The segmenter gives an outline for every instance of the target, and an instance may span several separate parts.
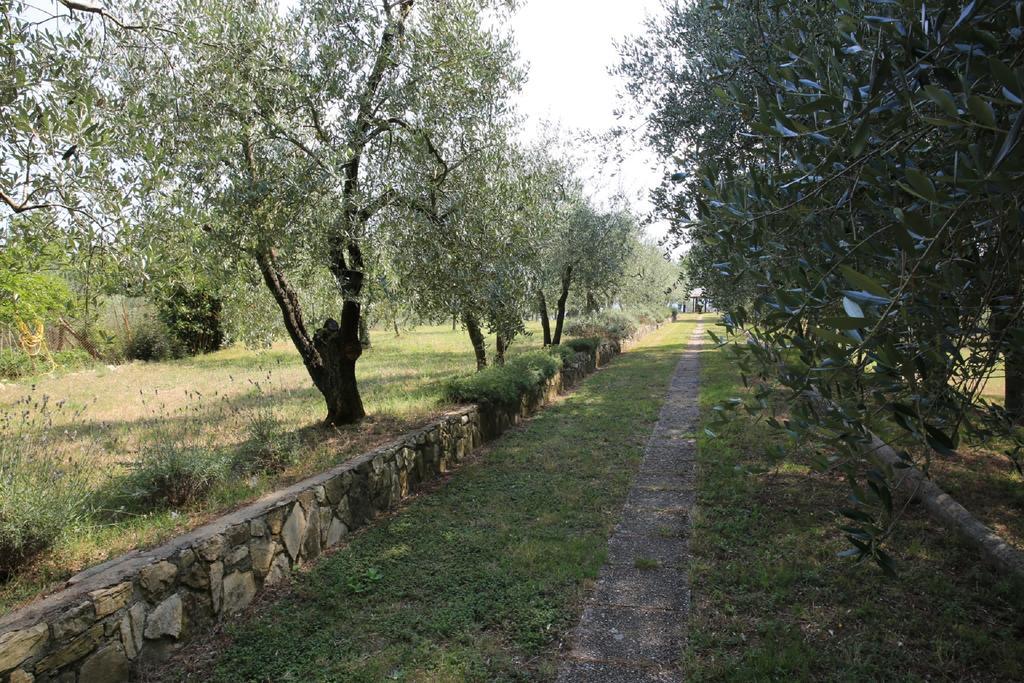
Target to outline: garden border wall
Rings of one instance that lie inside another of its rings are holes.
[[[295,567],[311,561],[433,479],[455,467],[480,445],[497,437],[622,351],[618,343],[605,342],[593,352],[579,353],[557,373],[521,398],[519,408],[482,404],[450,412],[425,427],[263,498],[151,550],[133,551],[86,570],[69,579],[62,590],[0,618],[0,674],[7,683],[114,683],[128,680],[139,665],[156,663],[225,617],[243,610],[262,589],[282,582]],[[642,327],[623,347],[658,327]]]

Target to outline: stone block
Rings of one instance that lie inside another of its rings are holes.
[[[301,551],[307,525],[305,514],[301,505],[297,504],[292,507],[291,513],[288,517],[281,531],[281,535],[286,549],[293,561],[297,560]]]
[[[124,607],[129,603],[132,593],[132,586],[131,582],[124,582],[109,588],[89,592],[89,595],[93,601],[96,618],[99,619],[111,614]]]
[[[281,534],[287,511],[287,507],[281,506],[270,511],[264,516],[264,520],[270,532],[275,536]]]
[[[244,565],[249,563],[250,558],[248,544],[231,548],[224,562],[226,568],[230,569]]]
[[[96,621],[96,614],[92,603],[84,602],[61,614],[51,625],[53,637],[57,640],[65,640],[83,633]]]
[[[326,499],[332,505],[337,505],[344,497],[351,483],[352,478],[350,474],[345,472],[329,480],[324,486]]]
[[[177,593],[162,602],[147,616],[144,632],[145,639],[156,639],[167,637],[177,639],[181,636],[183,625],[183,618],[182,599]]]
[[[245,608],[256,595],[256,586],[254,577],[251,571],[245,572],[233,572],[225,577],[223,583],[223,614],[235,614]]]
[[[249,527],[249,523],[240,523],[232,526],[225,532],[225,545],[229,548],[233,548],[246,543],[250,537]]]
[[[129,662],[120,644],[114,644],[100,649],[85,660],[79,673],[79,681],[93,683],[121,683],[129,679]]]
[[[251,520],[249,532],[251,537],[263,537],[267,535],[269,530],[263,518],[258,518],[260,519]]]
[[[204,562],[193,562],[191,566],[184,570],[181,577],[181,582],[190,587],[201,590],[209,587],[210,582],[208,565]]]
[[[308,511],[306,532],[302,544],[302,556],[304,560],[309,560],[314,559],[319,556],[321,549],[320,516],[315,503],[311,503],[311,507]]]
[[[49,636],[49,630],[47,624],[43,623],[21,630],[8,632],[0,635],[0,672],[7,671],[16,667],[29,658],[41,652]]]
[[[210,579],[210,592],[213,612],[219,613],[222,607],[224,566],[223,563],[218,561],[211,564],[209,573]]]
[[[256,572],[257,576],[262,577],[266,576],[269,571],[274,558],[279,548],[278,544],[268,537],[256,537],[250,540],[249,549],[249,553],[253,570]]]
[[[83,634],[72,640],[69,644],[37,662],[35,669],[36,674],[58,669],[70,663],[81,659],[96,647],[103,635],[103,627],[99,624],[95,624]]]
[[[198,547],[198,553],[206,562],[213,562],[222,558],[226,541],[222,535],[218,534],[201,542]]]
[[[278,584],[289,576],[291,572],[291,565],[287,553],[282,552],[275,557],[271,565],[271,567],[264,581],[264,586],[272,586]]]
[[[139,572],[139,586],[150,599],[155,601],[161,598],[173,584],[178,574],[178,569],[173,563],[162,561],[146,567]]]
[[[325,547],[332,547],[338,544],[347,535],[348,530],[345,524],[336,518],[332,518],[327,531]]]

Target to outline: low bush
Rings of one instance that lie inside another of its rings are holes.
[[[572,354],[579,353],[594,353],[600,345],[601,341],[600,337],[585,337],[583,338],[574,338],[563,342],[563,346],[570,350]]]
[[[31,357],[19,350],[10,349],[0,352],[0,379],[11,380],[16,380],[20,378],[34,374],[45,368],[45,360],[41,364],[39,360]]]
[[[183,357],[184,349],[162,322],[152,319],[148,319],[135,329],[125,345],[124,355],[128,360],[159,361]]]
[[[562,367],[562,357],[556,352],[544,350],[521,353],[511,357],[504,366],[491,366],[470,376],[451,380],[445,386],[445,395],[448,400],[457,403],[489,403],[510,406],[518,405],[522,396],[536,389],[542,381],[551,377]]]
[[[32,357],[19,350],[10,349],[0,352],[0,379],[9,380],[16,380],[47,372],[55,369],[68,371],[90,367],[97,362],[83,350],[77,349],[56,352],[52,354],[56,368],[44,357]]]
[[[537,382],[548,379],[554,376],[562,366],[561,357],[548,350],[533,350],[514,355],[506,362],[510,366],[534,374]]]
[[[229,472],[227,458],[200,447],[181,445],[170,440],[165,442],[156,442],[144,448],[138,461],[132,464],[133,471],[117,484],[117,496],[126,507],[146,510],[184,507],[200,500],[218,483],[224,480]]]
[[[565,329],[566,334],[573,337],[601,337],[619,341],[627,338],[635,334],[639,326],[637,320],[632,316],[622,311],[610,310],[573,318],[568,320]]]
[[[295,462],[295,443],[283,430],[280,421],[270,408],[260,408],[249,415],[246,424],[247,439],[235,453],[231,468],[239,474],[246,475],[261,473],[275,473],[283,470]]]
[[[20,567],[48,548],[87,514],[89,502],[88,481],[84,470],[66,458],[61,443],[49,443],[49,439],[29,429],[19,429],[18,424],[26,419],[20,416],[5,415],[0,426],[0,581],[6,580]]]

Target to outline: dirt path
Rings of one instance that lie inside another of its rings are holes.
[[[645,449],[644,460],[628,496],[620,521],[608,543],[608,557],[572,638],[573,648],[559,670],[558,681],[597,683],[642,683],[680,680],[676,665],[684,643],[684,630],[689,602],[687,569],[689,516],[695,498],[696,445],[693,433],[698,426],[699,345],[703,335],[703,325],[698,325],[675,371],[658,422]]]

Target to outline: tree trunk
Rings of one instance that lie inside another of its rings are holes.
[[[357,302],[345,301],[342,312],[342,325],[330,318],[311,338],[307,332],[297,294],[291,286],[276,260],[276,255],[272,249],[266,249],[257,256],[257,261],[265,282],[275,299],[282,313],[285,326],[314,384],[324,397],[327,408],[326,425],[352,424],[365,416],[355,376],[355,365],[362,352],[358,337],[359,309]]]
[[[539,314],[543,332],[543,345],[546,347],[552,344],[550,320],[545,296],[542,290],[538,294]]]
[[[371,340],[368,326],[365,317],[361,316],[359,322],[359,335],[360,343],[363,349],[367,349],[371,347]]]
[[[353,423],[365,416],[365,411],[358,389],[355,370],[356,363],[363,349],[362,345],[358,340],[353,344],[351,340],[347,341],[340,325],[335,321],[330,319],[314,334],[314,343],[323,361],[323,366],[318,378],[313,380],[325,398],[328,411],[325,421],[326,425],[339,425]]]
[[[485,339],[478,322],[472,315],[464,315],[464,320],[474,351],[478,371],[483,369],[487,366],[486,349],[486,344]]]
[[[496,337],[496,346],[495,361],[497,365],[505,365],[505,353],[508,347],[508,343],[505,338],[501,333],[498,333]]]
[[[1018,423],[1024,420],[1024,352],[1015,348],[1012,342],[1014,327],[1023,324],[1019,319],[1019,307],[1012,292],[1007,292],[990,302],[991,311],[989,337],[997,345],[996,350],[1003,356],[1005,381],[1004,388],[1004,409]]]
[[[396,338],[401,336],[400,335],[399,326],[397,320],[397,318],[393,318],[393,326]]]
[[[1004,353],[1005,378],[1004,399],[1004,407],[1017,423],[1024,421],[1024,352],[1016,350]]]
[[[586,295],[586,313],[590,314],[598,312],[599,306],[594,296],[593,291],[587,290]]]
[[[554,334],[552,340],[552,345],[559,345],[561,340],[562,332],[564,321],[566,304],[570,289],[572,270],[572,265],[565,267],[562,275],[561,284],[561,291],[557,302],[556,317],[556,324]]]

